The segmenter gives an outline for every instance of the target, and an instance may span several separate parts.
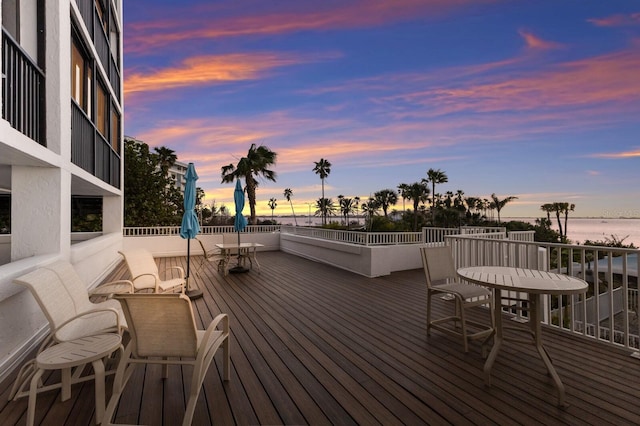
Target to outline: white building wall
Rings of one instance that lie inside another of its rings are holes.
[[[13,129],[6,120],[0,118],[0,168],[10,168],[9,181],[1,183],[12,191],[11,236],[4,236],[0,242],[4,248],[9,243],[10,250],[3,249],[2,253],[10,254],[10,263],[0,264],[0,371],[0,382],[7,376],[42,339],[48,331],[48,323],[30,292],[11,282],[16,278],[38,267],[60,259],[68,260],[72,263],[88,288],[99,284],[120,260],[117,251],[122,249],[123,203],[123,191],[100,180],[71,162],[71,109],[70,84],[71,16],[79,10],[68,1],[46,1],[44,5],[46,45],[45,57],[46,83],[46,148]],[[103,234],[97,238],[73,244],[71,230],[71,195],[98,195],[103,197]],[[21,29],[36,28],[36,0],[21,0]],[[34,32],[21,34],[21,45],[33,58],[37,58],[37,39]],[[121,0],[116,0],[121,21]],[[123,166],[120,183],[123,183]],[[85,40],[92,39],[85,33]],[[94,58],[99,59],[93,48]],[[124,116],[120,107],[122,121]]]

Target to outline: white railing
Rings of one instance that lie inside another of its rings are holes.
[[[516,241],[534,242],[535,233],[535,231],[510,231],[509,233],[508,231],[508,236],[509,240]]]
[[[484,227],[465,226],[458,228],[422,227],[423,241],[427,244],[444,243],[446,235],[462,235],[502,239],[507,237],[506,228],[502,227]]]
[[[564,331],[572,332],[628,348],[639,349],[638,342],[640,331],[638,316],[639,295],[637,290],[638,272],[640,268],[640,250],[590,246],[505,240],[458,235],[446,237],[447,244],[451,246],[457,267],[474,266],[505,266],[545,270],[574,276],[584,279],[590,284],[586,295],[554,297],[549,296],[545,298],[543,318],[546,323]],[[511,298],[524,299],[527,295],[509,294]],[[514,313],[516,319],[526,320],[522,313]],[[597,328],[599,331],[598,336],[594,335]]]
[[[180,226],[166,226],[162,227],[127,227],[123,228],[123,234],[125,237],[148,236],[164,236],[179,235],[180,231]],[[230,233],[236,233],[236,232],[233,226],[202,226],[200,233],[204,235],[212,235]],[[280,229],[280,225],[248,225],[241,233],[265,233],[278,232]]]
[[[281,225],[281,231],[282,233],[345,243],[368,246],[383,245],[416,244],[422,244],[422,232],[372,232],[350,231],[326,229],[322,228]]]

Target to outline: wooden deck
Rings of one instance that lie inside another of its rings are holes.
[[[192,281],[204,291],[204,297],[193,301],[200,327],[222,311],[230,316],[232,335],[232,377],[230,383],[221,382],[219,355],[209,371],[195,413],[193,425],[264,424],[385,424],[503,424],[640,425],[640,361],[624,351],[545,328],[544,342],[566,387],[568,408],[556,407],[556,391],[533,347],[506,343],[494,364],[492,387],[485,387],[482,372],[483,362],[479,345],[473,342],[469,353],[464,355],[460,341],[434,331],[429,338],[425,333],[425,291],[422,270],[399,272],[386,277],[371,279],[280,252],[261,252],[258,256],[263,270],[223,277],[209,264],[200,276],[192,273]],[[188,387],[189,367],[172,367],[169,379],[163,384],[158,366],[137,369],[118,408],[116,422],[155,425],[179,425],[184,409],[184,390]],[[61,403],[58,390],[38,395],[36,422],[47,425],[94,425],[93,383],[89,382],[72,387],[72,399]],[[10,380],[0,384],[0,425],[25,425],[27,399],[6,402]],[[161,266],[178,264],[186,267],[186,258],[159,259]],[[477,308],[472,317],[487,321],[487,311]],[[126,275],[125,268],[120,266],[111,279]],[[450,308],[438,298],[435,309]]]

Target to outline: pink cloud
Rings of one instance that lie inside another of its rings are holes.
[[[629,26],[640,25],[640,12],[637,12],[626,15],[624,14],[617,14],[602,18],[595,18],[586,20],[596,26],[603,27],[614,27]]]
[[[527,48],[537,50],[549,50],[556,49],[562,47],[562,44],[550,41],[545,40],[541,38],[526,30],[520,30],[518,31],[520,35],[524,40],[526,44]]]
[[[594,158],[617,159],[624,159],[640,157],[640,149],[635,149],[635,150],[619,152],[603,153],[599,153],[588,156]]]
[[[188,19],[181,19],[185,11],[176,11],[172,20],[140,22],[129,24],[126,29],[125,50],[129,53],[145,53],[157,48],[187,41],[243,36],[255,36],[290,33],[304,31],[316,31],[332,29],[369,27],[402,21],[420,14],[433,18],[470,5],[481,3],[494,3],[501,0],[364,0],[346,1],[337,2],[299,3],[296,10],[272,10],[268,13],[262,11],[242,16],[228,16],[221,13],[218,5],[187,12]],[[246,7],[242,10],[258,10],[263,6],[258,3],[255,8]],[[310,3],[313,10],[308,10]]]
[[[484,112],[513,111],[546,111],[559,108],[580,108],[614,103],[618,105],[628,105],[640,102],[640,79],[637,71],[640,67],[640,51],[635,48],[625,50],[595,57],[561,63],[543,70],[535,69],[529,70],[523,67],[518,70],[509,68],[494,70],[492,75],[469,76],[465,78],[457,78],[457,72],[446,69],[432,76],[440,83],[428,85],[424,89],[416,88],[403,94],[379,98],[384,103],[391,103],[398,106],[400,112],[421,106],[431,111],[435,116],[466,111]]]

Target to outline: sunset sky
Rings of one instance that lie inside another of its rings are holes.
[[[194,162],[208,203],[224,204],[233,213],[233,184],[221,184],[221,168],[245,156],[252,142],[277,152],[277,182],[262,180],[257,192],[259,215],[271,216],[268,199],[277,198],[276,216],[292,213],[282,192],[291,187],[296,214],[306,216],[309,204],[321,197],[321,180],[313,171],[314,162],[324,158],[332,162],[331,173],[325,183],[325,196],[337,202],[338,195],[366,199],[376,191],[422,180],[430,167],[446,172],[449,182],[435,187],[438,193],[461,190],[469,197],[518,196],[500,212],[503,217],[542,217],[541,204],[558,201],[576,204],[574,216],[640,216],[640,2],[633,0],[334,0],[312,1],[295,0],[179,1],[124,1],[124,48],[125,134],[155,146],[171,147],[182,162]],[[394,208],[402,210],[402,199]]]

